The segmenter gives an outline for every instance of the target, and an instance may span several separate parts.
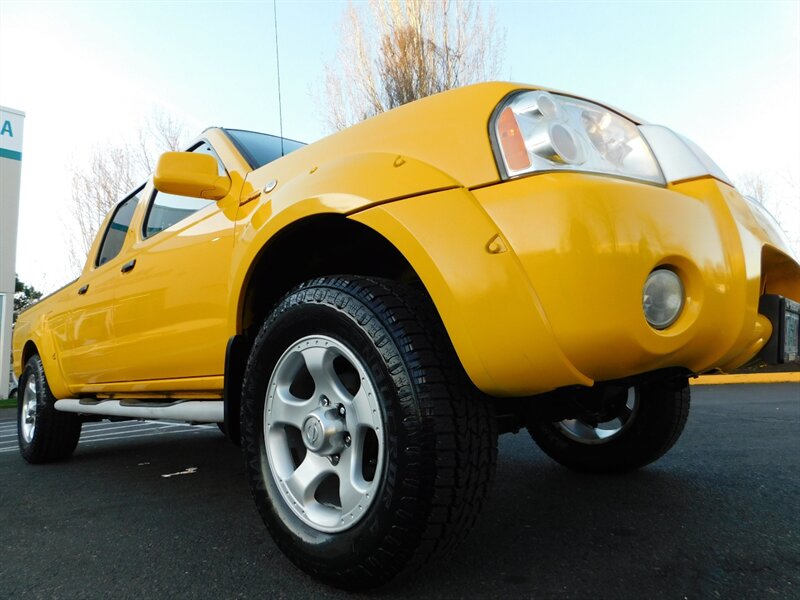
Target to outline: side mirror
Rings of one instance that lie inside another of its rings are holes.
[[[154,185],[157,190],[166,193],[199,198],[218,200],[226,196],[231,188],[231,179],[226,175],[219,176],[217,161],[211,155],[188,152],[166,152],[159,158],[154,175]]]

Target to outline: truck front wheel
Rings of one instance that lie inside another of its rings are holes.
[[[625,389],[617,401],[610,404],[601,411],[586,410],[572,418],[553,422],[542,419],[533,420],[528,425],[529,432],[538,446],[554,460],[574,470],[589,472],[620,472],[642,467],[658,459],[672,447],[682,433],[689,412],[690,394],[688,382],[684,380],[635,385]]]
[[[68,458],[74,451],[80,438],[82,422],[78,415],[60,412],[54,408],[55,400],[49,387],[42,362],[37,354],[29,359],[19,380],[18,393],[18,436],[20,451],[25,460],[33,464],[50,462]]]
[[[257,335],[247,366],[243,391],[241,430],[247,473],[258,510],[276,543],[297,566],[320,579],[343,588],[360,589],[381,585],[405,568],[424,565],[432,554],[448,548],[470,529],[488,493],[496,459],[496,428],[491,405],[479,398],[464,375],[429,299],[412,288],[391,281],[346,276],[315,279],[291,291],[274,310]]]

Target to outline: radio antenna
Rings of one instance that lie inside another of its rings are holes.
[[[277,11],[276,0],[273,0],[273,12],[275,32],[276,65],[277,77],[278,102],[279,114],[279,127],[281,143],[281,155],[284,156],[284,139],[283,132],[282,109],[281,86],[280,69],[279,52]]]

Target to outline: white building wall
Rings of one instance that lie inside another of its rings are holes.
[[[0,314],[0,396],[6,397],[9,387],[10,359],[14,292],[15,282],[15,268],[22,148],[24,113],[17,110],[0,107],[0,299],[4,304]]]

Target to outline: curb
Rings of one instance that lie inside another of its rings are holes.
[[[800,372],[769,373],[735,374],[703,375],[689,381],[693,385],[738,384],[765,383],[800,383]]]

